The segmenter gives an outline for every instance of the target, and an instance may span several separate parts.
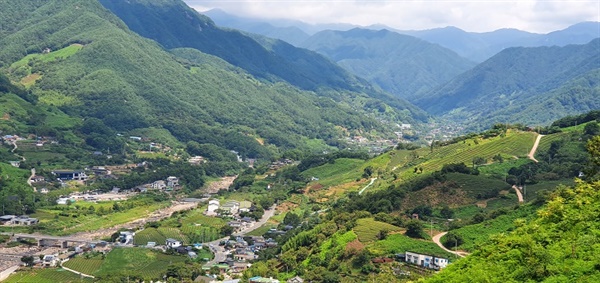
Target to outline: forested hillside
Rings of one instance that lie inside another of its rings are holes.
[[[511,233],[497,235],[471,255],[454,263],[426,282],[505,282],[509,281],[524,282],[596,282],[600,280],[597,256],[599,252],[596,236],[600,228],[597,221],[600,196],[600,181],[588,182],[578,181],[574,187],[564,187],[554,192],[545,207],[538,211],[534,220],[528,223],[515,221],[517,228]],[[599,159],[600,137],[597,136],[588,143],[588,147],[597,166],[600,166]]]
[[[600,38],[583,45],[571,45],[562,47],[511,48],[505,50],[469,71],[462,74],[446,84],[419,99],[415,103],[433,114],[446,116],[459,121],[477,121],[478,127],[485,127],[497,122],[518,122],[528,124],[542,124],[560,118],[561,113],[578,114],[598,107],[595,98],[597,90],[597,71],[600,67],[598,51]],[[539,107],[542,100],[544,107]],[[520,111],[526,109],[531,111]]]
[[[201,60],[177,58],[152,41],[143,38],[128,30],[125,24],[94,0],[55,0],[51,1],[30,1],[15,3],[0,3],[0,17],[3,23],[0,33],[0,59],[2,70],[7,73],[11,80],[25,86],[34,99],[45,105],[54,105],[73,116],[82,118],[91,117],[97,118],[115,131],[124,132],[142,128],[155,127],[166,129],[182,142],[194,140],[201,144],[212,144],[240,152],[242,156],[267,158],[277,154],[276,147],[289,148],[300,146],[307,140],[314,140],[323,147],[327,143],[335,146],[343,133],[336,127],[365,134],[373,130],[383,134],[392,132],[377,121],[375,117],[386,117],[392,120],[413,121],[410,113],[389,107],[376,107],[383,102],[359,92],[347,91],[324,91],[329,97],[301,90],[284,82],[274,84],[257,79],[247,72],[215,59]],[[213,57],[196,51],[204,59]]]
[[[377,31],[357,28],[347,31],[322,31],[312,36],[300,45],[318,52],[327,56],[356,75],[367,79],[374,84],[391,93],[403,98],[414,99],[474,66],[473,63],[450,50],[407,35],[403,35],[387,30]]]

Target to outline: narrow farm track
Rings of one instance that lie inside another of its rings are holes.
[[[83,277],[91,278],[95,278],[95,276],[90,275],[71,269],[66,267],[62,265],[62,262],[61,264],[61,268],[63,268],[63,269],[76,274]]]
[[[533,161],[537,163],[538,163],[538,160],[534,158],[534,156],[539,145],[541,138],[545,135],[541,135],[541,134],[537,136],[536,141],[535,141],[533,146],[527,157]]]
[[[519,203],[523,203],[524,201],[523,194],[522,196],[521,189],[515,185],[512,186],[512,187],[516,192],[518,199]]]
[[[448,249],[444,246],[442,245],[440,240],[441,238],[442,237],[448,233],[449,232],[442,232],[432,237],[433,242],[435,243],[441,248],[447,252],[454,254],[460,257],[464,257],[470,253],[465,252],[461,252],[453,251]]]
[[[369,184],[367,185],[362,189],[358,192],[358,195],[360,195],[368,188],[373,184],[376,179],[377,181],[377,178],[372,178]]]

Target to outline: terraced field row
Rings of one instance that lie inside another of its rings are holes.
[[[101,258],[88,259],[81,257],[75,257],[64,263],[63,265],[68,268],[90,275],[95,274],[100,268],[103,262]]]
[[[37,269],[23,270],[15,273],[2,282],[13,283],[19,282],[34,283],[54,283],[59,282],[63,283],[78,282],[93,282],[93,280],[89,278],[81,277],[69,271],[60,268],[58,269]]]
[[[441,158],[430,158],[430,156],[425,156],[426,161],[418,165],[427,171],[432,171],[439,170],[444,164],[460,162],[467,164],[471,164],[474,157],[483,157],[489,159],[495,155],[500,154],[515,156],[523,156],[527,154],[533,145],[536,135],[535,133],[524,132],[522,133],[515,133],[503,138],[495,138],[493,141],[482,144],[471,146],[466,146],[460,143],[441,148],[440,151],[444,151],[443,155],[439,155],[435,150],[431,157],[444,156]]]

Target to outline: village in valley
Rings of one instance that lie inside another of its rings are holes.
[[[58,215],[54,217],[79,217],[83,215],[107,215],[124,210],[140,198],[164,198],[161,205],[145,217],[133,217],[129,221],[98,232],[76,229],[72,235],[50,236],[37,231],[37,226],[47,226],[56,221],[50,218],[37,218],[26,214],[27,207],[23,207],[21,215],[0,215],[0,224],[5,227],[12,227],[13,231],[2,233],[8,240],[4,245],[0,245],[0,278],[4,278],[22,266],[37,268],[62,268],[83,278],[95,278],[95,276],[67,267],[83,258],[105,258],[115,249],[148,249],[157,253],[184,258],[201,264],[204,275],[197,278],[196,282],[240,282],[243,272],[259,259],[261,250],[278,247],[277,238],[300,226],[299,222],[294,223],[272,222],[271,218],[282,212],[276,210],[276,205],[266,208],[245,199],[224,198],[219,194],[230,187],[235,177],[225,177],[223,182],[202,194],[187,195],[183,193],[182,176],[171,176],[126,188],[112,187],[107,190],[85,190],[91,184],[119,179],[136,171],[148,170],[154,165],[146,160],[122,165],[116,164],[101,164],[78,169],[31,170],[27,183],[36,192],[50,196],[53,202],[43,215]],[[373,263],[394,261],[409,262],[421,267],[440,270],[448,263],[448,259],[408,252],[392,259],[386,258],[373,259]],[[36,144],[28,150],[36,151],[45,150],[50,146],[60,146],[50,138],[22,138],[15,135],[5,135],[2,142],[16,149],[23,144]],[[187,217],[209,223],[215,221],[221,224],[213,227],[207,227],[195,222],[188,225],[198,228],[192,233],[193,228],[178,228],[166,225],[174,217]],[[169,147],[137,137],[130,137],[132,144],[146,143],[139,148],[146,147],[163,154],[170,151]],[[268,164],[269,173],[297,163],[289,159],[280,159]],[[189,166],[207,165],[207,160],[201,156],[191,156],[186,158]],[[257,276],[248,279],[252,283],[276,283],[278,279]],[[113,157],[109,154],[96,151],[90,155],[98,161],[110,161]],[[374,149],[387,147],[392,143],[373,143]],[[238,162],[246,162],[252,169],[255,159],[242,160],[238,155]],[[299,275],[286,281],[296,283],[305,282]],[[351,139],[362,146],[368,141],[361,137]],[[12,166],[21,168],[24,157],[19,161],[10,161]],[[267,182],[264,189],[270,191],[272,184]],[[270,173],[264,177],[273,178],[275,173]],[[57,196],[55,192],[69,192]],[[62,230],[69,231],[69,227],[65,225]],[[411,125],[403,125],[407,131]],[[261,233],[250,233],[260,229]],[[226,236],[219,239],[218,234]]]

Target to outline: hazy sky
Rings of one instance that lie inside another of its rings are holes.
[[[600,0],[561,1],[535,0],[510,1],[498,0],[448,1],[441,0],[433,1],[429,0],[413,1],[404,0],[386,1],[330,0],[323,1],[309,0],[183,0],[190,6],[201,12],[214,8],[219,8],[231,14],[248,17],[269,18],[283,18],[300,20],[309,23],[348,23],[365,26],[373,24],[383,24],[398,29],[426,29],[438,27],[455,26],[467,31],[482,32],[505,28],[515,28],[532,32],[544,33],[564,28],[575,23],[586,21],[600,21]]]

